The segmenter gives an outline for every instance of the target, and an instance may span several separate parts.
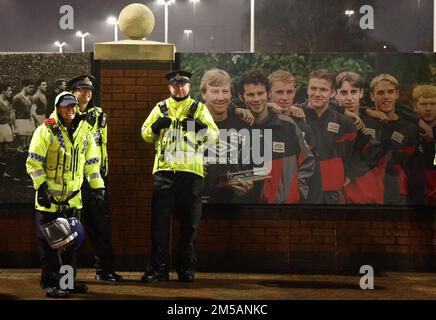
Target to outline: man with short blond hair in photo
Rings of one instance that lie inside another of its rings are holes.
[[[370,81],[370,97],[374,104],[376,110],[384,113],[388,121],[384,122],[383,126],[386,131],[389,141],[387,152],[386,167],[384,177],[384,204],[404,205],[410,203],[409,194],[409,185],[408,181],[411,173],[411,160],[418,146],[419,140],[419,129],[418,125],[399,116],[396,112],[396,104],[399,98],[399,84],[394,76],[387,74],[380,74]]]
[[[269,92],[269,100],[272,102],[277,104],[282,110],[282,114],[286,115],[291,116],[291,111],[290,109],[294,101],[295,96],[297,91],[296,87],[296,83],[295,79],[293,75],[287,71],[283,70],[276,70],[269,75],[268,79],[270,87]]]

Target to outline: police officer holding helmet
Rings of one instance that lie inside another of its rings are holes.
[[[87,226],[88,234],[95,251],[95,262],[96,272],[95,279],[102,281],[117,282],[122,280],[122,276],[114,272],[113,267],[114,258],[112,242],[112,227],[108,195],[106,192],[103,201],[96,205],[90,195],[91,187],[87,181],[84,181],[82,188],[84,208],[83,220]],[[79,75],[68,81],[67,87],[73,94],[77,98],[79,107],[78,113],[83,120],[87,122],[97,147],[97,151],[100,159],[100,173],[107,186],[108,166],[107,141],[107,116],[100,107],[95,106],[92,99],[94,89],[95,79],[92,75]]]
[[[50,236],[42,230],[50,229],[47,225],[62,227],[62,218],[69,218],[70,227],[80,222],[72,217],[79,218],[82,205],[81,192],[80,188],[84,180],[88,180],[92,191],[92,197],[96,203],[102,201],[102,195],[104,191],[104,182],[100,174],[100,162],[96,146],[86,123],[76,116],[78,102],[75,96],[69,92],[62,92],[55,98],[55,110],[45,122],[37,128],[32,138],[26,163],[27,173],[31,176],[36,192],[35,199],[36,223],[38,231],[38,248],[42,266],[41,285],[48,297],[59,298],[67,297],[71,293],[83,293],[87,291],[87,286],[82,283],[74,283],[74,289],[61,289],[59,282],[61,276],[59,272],[61,265],[71,265],[75,270],[76,262],[76,249],[70,240],[80,235],[67,233],[65,238],[50,240]],[[60,245],[54,246],[55,241],[61,240]],[[71,245],[70,249],[64,250],[67,245]]]
[[[165,76],[169,83],[170,98],[160,102],[154,107],[142,126],[141,135],[146,142],[155,144],[156,152],[153,171],[154,189],[152,200],[151,235],[151,262],[141,281],[148,283],[152,282],[169,280],[170,259],[169,252],[170,226],[170,216],[175,213],[180,219],[180,230],[176,268],[179,280],[183,282],[194,282],[196,264],[197,260],[194,245],[198,226],[201,218],[203,178],[203,151],[205,144],[216,142],[218,137],[218,129],[205,105],[191,98],[189,94],[191,85],[190,81],[191,73],[184,71],[172,71]]]

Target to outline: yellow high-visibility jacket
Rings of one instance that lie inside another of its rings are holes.
[[[91,129],[90,129],[97,147],[98,156],[100,160],[100,171],[104,178],[108,175],[108,164],[107,141],[107,115],[103,112],[102,108],[95,106],[90,106],[82,114],[79,109],[78,114],[82,116],[88,123]]]
[[[205,105],[199,102],[196,110],[193,116],[207,125],[207,130],[203,130],[197,134],[192,131],[184,131],[181,126],[181,122],[190,114],[191,105],[195,103],[194,99],[189,97],[179,102],[171,98],[160,102],[154,107],[142,126],[141,135],[144,141],[155,144],[156,153],[153,170],[153,174],[158,171],[177,171],[190,172],[203,177],[203,154],[205,145],[216,143],[219,135],[219,131],[211,115]],[[162,129],[158,135],[152,131],[151,127],[156,120],[164,115],[169,117],[172,121],[170,128]],[[163,112],[163,106],[166,106],[166,112]]]
[[[100,160],[98,154],[98,149],[95,143],[88,124],[84,121],[80,121],[73,135],[73,141],[70,137],[65,126],[61,123],[55,110],[45,124],[40,125],[36,130],[33,135],[29,149],[29,154],[26,163],[27,172],[32,178],[35,190],[37,190],[45,181],[56,203],[52,203],[50,208],[46,208],[39,205],[37,201],[37,192],[35,196],[35,208],[40,211],[55,212],[61,207],[77,208],[78,209],[82,208],[82,202],[80,189],[84,178],[88,179],[91,188],[95,189],[104,187],[104,183],[100,173]]]

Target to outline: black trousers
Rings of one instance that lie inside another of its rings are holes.
[[[154,180],[154,190],[152,200],[151,235],[151,267],[155,270],[163,272],[167,272],[170,267],[170,255],[169,251],[170,231],[170,220],[172,214],[180,219],[180,231],[176,261],[176,268],[178,271],[183,270],[195,270],[197,259],[194,247],[199,223],[201,219],[202,205],[202,200],[203,178],[196,174],[185,172],[178,172],[160,171],[153,176]]]
[[[82,221],[86,226],[89,238],[95,251],[94,258],[95,256],[95,266],[97,270],[103,270],[112,271],[114,258],[112,242],[112,225],[109,202],[108,193],[106,191],[104,201],[99,207],[89,205],[91,192],[92,190],[87,180],[85,178],[81,189],[82,193],[82,201],[83,205],[82,214]],[[107,182],[105,178],[105,186]]]
[[[70,249],[61,253],[57,250],[51,248],[41,231],[41,226],[60,217],[66,218],[75,217],[80,218],[80,211],[76,210],[67,210],[61,213],[46,212],[35,210],[36,225],[39,257],[42,269],[40,285],[44,289],[48,287],[59,287],[59,281],[62,275],[59,273],[61,265],[68,265],[74,268],[74,275],[76,275],[77,255],[77,251]]]

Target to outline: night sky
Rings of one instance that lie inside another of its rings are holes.
[[[22,52],[33,51],[46,52],[59,50],[53,43],[57,40],[68,44],[63,48],[65,52],[77,52],[81,50],[81,39],[75,35],[76,31],[90,32],[91,36],[86,38],[86,51],[92,51],[92,43],[99,42],[113,41],[114,34],[113,27],[106,22],[109,16],[117,16],[126,5],[136,2],[144,3],[151,9],[155,17],[155,28],[147,40],[164,41],[164,7],[152,1],[112,0],[42,0],[38,1],[18,0],[0,0],[0,51],[11,51]],[[179,51],[193,51],[193,38],[187,39],[184,33],[184,29],[194,29],[195,45],[195,51],[209,51],[213,49],[229,52],[241,50],[241,21],[243,0],[204,0],[195,6],[187,0],[176,0],[176,4],[169,6],[169,42],[174,43]],[[62,30],[59,26],[59,21],[62,16],[59,12],[60,7],[67,4],[74,8],[74,30]],[[119,31],[119,39],[126,39]],[[212,31],[213,41],[209,40]]]
[[[113,41],[113,27],[105,21],[111,15],[117,16],[126,5],[136,1],[128,0],[43,0],[38,1],[20,0],[0,0],[0,51],[29,52],[57,52],[54,40],[65,41],[64,52],[77,52],[81,50],[80,38],[75,35],[76,31],[90,32],[91,36],[86,39],[86,51],[93,51],[92,43]],[[223,52],[242,51],[242,41],[250,36],[243,33],[243,25],[249,23],[249,0],[203,0],[195,6],[188,0],[176,0],[175,4],[169,7],[169,42],[174,43],[179,51],[186,52]],[[376,12],[374,36],[381,40],[394,44],[398,50],[410,52],[419,49],[412,46],[416,38],[433,39],[433,0],[379,0],[380,5]],[[155,28],[148,40],[164,41],[164,7],[157,4],[156,0],[141,1],[152,10],[155,16]],[[62,30],[59,26],[60,17],[59,8],[66,3],[74,8],[75,24],[74,30]],[[183,33],[183,29],[192,29],[194,34],[188,39]],[[280,5],[280,0],[268,0],[273,5]],[[124,39],[123,35],[119,32],[119,38]],[[305,1],[303,0],[285,0],[289,1]],[[262,28],[256,24],[256,28]]]

